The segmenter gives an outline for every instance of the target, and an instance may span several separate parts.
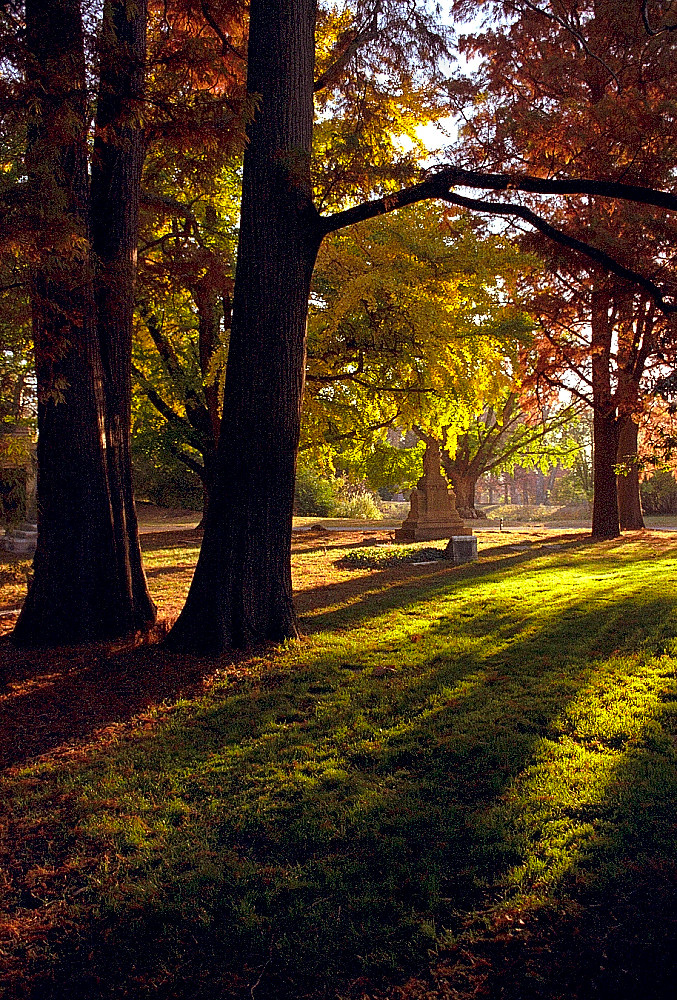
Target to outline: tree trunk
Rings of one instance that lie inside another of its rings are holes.
[[[231,333],[215,489],[208,512],[203,544],[187,602],[168,639],[169,647],[200,652],[222,650],[230,646],[244,647],[263,640],[279,640],[296,635],[290,571],[292,510],[304,375],[306,312],[312,271],[321,236],[311,199],[309,167],[313,120],[314,0],[252,0],[250,9],[248,91],[262,95],[244,158],[242,206]]]
[[[26,162],[34,209],[41,219],[42,240],[31,275],[31,287],[38,395],[38,537],[33,580],[12,636],[21,645],[50,645],[118,636],[134,628],[134,619],[117,570],[117,555],[103,434],[105,409],[102,366],[96,333],[93,283],[88,253],[88,191],[86,88],[82,22],[78,0],[26,0],[27,83],[35,92],[29,124]]]
[[[146,628],[155,621],[155,608],[151,601],[142,564],[132,482],[130,443],[131,420],[131,367],[135,279],[141,175],[145,154],[145,140],[140,118],[144,96],[147,9],[145,0],[130,4],[123,0],[105,0],[100,43],[100,75],[92,170],[92,248],[96,269],[97,327],[104,373],[106,450],[115,532],[117,570],[127,592],[135,629]]]
[[[591,324],[592,356],[593,432],[593,461],[594,479],[592,537],[600,540],[618,537],[620,533],[615,470],[618,436],[618,426],[611,388],[610,359],[612,330],[608,312],[609,306],[609,297],[605,290],[594,283],[592,294]]]
[[[637,447],[638,427],[632,416],[628,415],[619,421],[617,460],[618,465],[625,465],[627,469],[627,475],[618,475],[616,479],[620,526],[621,530],[643,530],[645,526],[642,511],[639,484],[639,471],[637,463]]]
[[[212,357],[219,345],[219,301],[223,301],[224,313],[224,322],[230,327],[230,302],[228,296],[220,297],[216,289],[210,287],[206,289],[193,289],[192,293],[198,312],[198,345],[200,369],[204,381],[207,377]],[[220,431],[218,384],[216,380],[204,385],[204,393],[208,419],[204,423],[204,432],[205,444],[201,449],[203,461],[203,473],[201,477],[203,488],[203,507],[201,520],[196,530],[203,530],[206,523],[211,496],[214,486],[217,450]]]
[[[203,379],[207,378],[211,360],[219,345],[219,300],[223,301],[224,313],[224,323],[230,326],[230,316],[225,314],[227,309],[230,314],[229,296],[220,297],[216,289],[195,289],[192,294],[198,311],[198,344],[200,367]],[[218,389],[217,381],[214,381],[204,387],[204,391],[215,450],[218,444],[220,425]]]
[[[451,481],[456,497],[456,507],[462,518],[469,519],[478,517],[475,505],[477,478],[470,472],[461,472],[451,471],[445,467],[445,471]]]

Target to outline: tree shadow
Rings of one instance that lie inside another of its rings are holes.
[[[435,587],[454,587],[460,591],[482,579],[491,580],[496,574],[517,570],[546,555],[565,556],[590,547],[589,540],[575,539],[558,543],[557,553],[551,551],[549,543],[537,544],[523,552],[514,552],[515,545],[501,545],[482,550],[480,561],[459,566],[442,559],[433,565],[419,566],[409,564],[372,571],[368,574],[332,584],[296,591],[295,603],[302,627],[310,633],[330,629],[345,622],[348,617],[351,622],[382,613],[387,608],[394,608],[425,599]],[[347,609],[334,607],[349,599],[351,603]],[[316,614],[324,608],[328,609],[325,614]]]
[[[165,628],[161,626],[138,647],[107,644],[66,648],[51,652],[18,650],[7,637],[0,638],[0,676],[4,681],[4,689],[0,689],[0,769],[16,765],[61,747],[70,748],[91,738],[107,726],[119,727],[143,711],[165,701],[194,695],[201,692],[216,668],[215,661],[192,657],[178,658],[167,655],[156,644],[164,637]],[[231,660],[223,657],[218,664],[222,670],[239,659],[235,653]]]
[[[670,689],[664,693],[658,711],[647,722],[644,733],[627,745],[611,772],[604,796],[575,810],[563,805],[550,817],[550,823],[564,825],[571,817],[586,824],[581,840],[559,882],[546,892],[536,886],[533,899],[521,909],[507,907],[474,924],[471,949],[455,945],[429,970],[424,986],[434,996],[484,996],[538,1000],[566,998],[617,1000],[640,997],[650,1000],[673,1000],[677,967],[677,832],[673,807],[677,798],[677,771],[675,709],[677,689],[674,679]],[[408,984],[415,996],[417,983]]]
[[[481,821],[530,763],[544,739],[558,739],[558,721],[598,670],[595,657],[620,647],[630,654],[665,635],[674,602],[643,596],[641,631],[636,630],[635,596],[616,602],[614,637],[597,609],[577,600],[516,631],[507,609],[497,622],[495,609],[486,609],[454,630],[463,642],[411,662],[406,670],[378,673],[385,643],[382,630],[356,654],[331,651],[216,699],[92,760],[87,775],[70,774],[69,789],[124,761],[124,774],[140,774],[155,805],[143,815],[147,833],[127,836],[95,827],[102,814],[123,818],[128,807],[110,803],[110,788],[88,791],[78,815],[98,853],[116,855],[116,881],[104,880],[109,902],[91,915],[91,925],[51,944],[52,963],[35,996],[97,997],[149,994],[170,997],[265,997],[371,995],[425,961],[440,927],[452,927],[495,894],[506,873],[520,861],[519,852],[499,824],[489,827]],[[631,791],[615,803],[618,816],[641,801],[640,768],[619,775]],[[555,992],[521,992],[516,971],[514,979],[496,979],[500,996],[562,996]],[[447,635],[448,621],[436,619],[425,632],[437,640]],[[547,973],[551,960],[544,950],[537,971]],[[479,958],[491,969],[490,943]],[[553,910],[553,935],[564,924]]]
[[[182,549],[189,548],[199,550],[202,539],[201,534],[197,533],[194,528],[182,529],[168,531],[160,529],[142,534],[140,538],[141,550],[151,552],[159,550],[172,551],[176,549]]]

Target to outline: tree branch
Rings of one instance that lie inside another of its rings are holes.
[[[207,22],[222,43],[222,55],[229,53],[233,55],[239,60],[244,62],[246,57],[236,49],[228,39],[216,20],[213,16],[205,0],[201,0],[201,10],[204,17]]]
[[[672,211],[677,211],[677,197],[671,193],[636,185],[586,179],[548,179],[519,174],[495,174],[449,166],[428,175],[424,181],[383,197],[362,203],[349,209],[326,216],[320,216],[319,223],[322,236],[348,226],[430,198],[444,199],[452,187],[460,186],[497,191],[521,191],[540,194],[570,195],[588,195],[612,198],[655,206]]]
[[[319,77],[314,84],[313,91],[316,93],[333,85],[340,76],[353,55],[365,44],[375,39],[378,35],[378,15],[382,6],[379,2],[369,23],[362,31],[358,32],[345,48]]]
[[[132,364],[131,369],[134,376],[149,400],[156,409],[169,423],[178,428],[188,435],[192,434],[193,430],[188,420],[175,412],[171,406],[165,402],[149,381],[137,367]]]
[[[644,289],[651,297],[662,312],[666,314],[677,312],[677,303],[667,302],[662,291],[653,281],[626,267],[602,251],[574,237],[569,236],[554,227],[526,207],[516,204],[491,203],[448,193],[441,198],[452,204],[478,211],[492,214],[516,216],[523,219],[554,242],[579,252],[601,266],[607,271]]]
[[[192,457],[188,455],[175,445],[171,445],[170,450],[172,454],[194,472],[198,475],[203,483],[205,480],[205,475],[206,475],[204,466]]]
[[[643,0],[641,14],[642,12],[642,18],[645,29],[650,36],[654,37],[664,33],[674,32],[677,31],[677,24],[665,25],[657,29],[652,28],[650,24],[648,10],[648,0]]]

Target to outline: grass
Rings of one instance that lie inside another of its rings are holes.
[[[479,562],[466,566],[350,563],[350,553],[366,551],[361,537],[311,533],[296,542],[294,573],[303,639],[216,661],[170,656],[157,648],[70,650],[58,657],[1,650],[9,681],[0,706],[5,724],[1,869],[5,917],[0,934],[0,976],[8,998],[97,997],[274,997],[408,998],[674,996],[677,863],[677,715],[677,536],[646,533],[592,546],[581,534],[524,531],[481,537]],[[193,534],[146,535],[149,581],[166,614],[177,613],[197,553]]]

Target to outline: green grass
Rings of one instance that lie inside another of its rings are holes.
[[[105,747],[27,765],[5,775],[1,791],[13,857],[6,870],[6,905],[18,929],[2,943],[10,973],[33,991],[8,996],[172,997],[367,996],[428,966],[446,962],[457,996],[473,996],[478,983],[504,983],[500,996],[631,996],[641,985],[657,996],[673,966],[669,946],[675,903],[677,740],[677,553],[623,540],[596,546],[574,541],[561,550],[518,553],[456,569],[429,567],[407,580],[373,572],[363,590],[342,601],[317,603],[301,619],[307,637],[248,659],[225,661],[205,694],[158,707]],[[565,953],[572,950],[583,972],[573,972]],[[527,989],[520,977],[526,962],[533,982]],[[499,945],[510,959],[493,959]]]

